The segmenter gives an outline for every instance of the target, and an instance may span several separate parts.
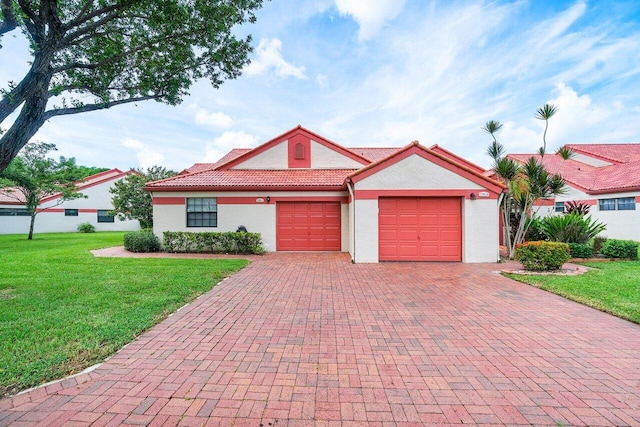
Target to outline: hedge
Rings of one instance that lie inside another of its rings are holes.
[[[638,259],[638,243],[634,241],[627,240],[608,239],[604,243],[600,251],[601,254],[609,258]]]
[[[589,245],[577,243],[568,243],[570,250],[570,254],[572,258],[593,258],[593,250]]]
[[[124,234],[124,246],[127,251],[134,252],[157,252],[161,250],[161,245],[157,236],[152,231],[139,231],[137,232],[129,232]]]
[[[517,247],[515,253],[515,259],[522,263],[525,270],[538,271],[544,271],[557,270],[570,259],[570,255],[569,244],[558,242],[532,241],[534,242],[527,242]]]
[[[163,242],[164,250],[168,252],[201,253],[225,253],[248,254],[260,254],[264,253],[261,237],[261,233],[237,232],[177,232],[167,231],[163,233]]]

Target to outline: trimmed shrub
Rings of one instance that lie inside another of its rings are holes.
[[[96,231],[94,226],[91,223],[87,222],[83,222],[85,223],[80,223],[77,227],[77,231],[81,233],[93,233]]]
[[[558,242],[551,242],[537,241],[535,242],[527,242],[517,247],[515,251],[515,259],[523,264],[524,270],[539,271],[546,271],[557,270],[570,259],[569,244]]]
[[[611,258],[638,259],[638,242],[627,240],[608,239],[603,245],[600,253],[606,257]]]
[[[593,258],[593,251],[591,247],[587,244],[573,243],[568,243],[570,251],[570,256],[573,258]]]
[[[168,252],[203,253],[225,253],[248,254],[260,254],[264,253],[261,237],[260,233],[238,232],[175,232],[167,231],[163,233],[163,241],[164,249]]]
[[[156,252],[160,251],[161,247],[160,241],[154,233],[147,231],[140,231],[136,232],[129,232],[124,235],[124,246],[127,251],[134,252]]]

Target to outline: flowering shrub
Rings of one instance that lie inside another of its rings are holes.
[[[570,259],[570,254],[569,245],[565,243],[557,242],[534,241],[525,243],[516,247],[515,254],[515,259],[523,264],[524,270],[539,271],[544,271],[557,270]]]
[[[127,251],[134,252],[158,252],[161,248],[160,242],[157,236],[152,231],[139,231],[135,232],[124,233],[124,246]]]

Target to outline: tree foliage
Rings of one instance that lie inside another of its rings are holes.
[[[538,158],[532,156],[525,163],[520,163],[506,156],[506,150],[502,144],[498,142],[495,134],[502,128],[502,123],[493,120],[486,123],[483,130],[491,135],[493,140],[487,149],[487,153],[493,160],[493,169],[497,176],[507,186],[507,192],[501,200],[500,210],[505,229],[504,236],[504,241],[510,260],[514,255],[516,245],[521,244],[524,240],[528,227],[531,223],[530,219],[532,215],[535,202],[542,199],[548,199],[564,193],[566,189],[564,181],[560,175],[548,172],[542,163],[546,149],[546,135],[548,128],[548,120],[558,111],[555,106],[547,104],[538,109],[535,117],[545,121],[545,130],[543,136],[543,145],[540,149]],[[566,160],[572,155],[571,151],[563,148],[556,153]]]
[[[109,191],[113,194],[112,201],[114,208],[113,213],[117,215],[119,219],[138,220],[142,229],[153,228],[153,209],[151,193],[142,190],[148,182],[168,178],[177,174],[174,171],[168,170],[160,166],[152,166],[145,171],[139,170],[136,173],[127,175],[124,179],[117,181]]]
[[[23,150],[21,155],[15,158],[7,168],[0,173],[0,192],[6,196],[24,204],[31,218],[29,229],[28,239],[32,240],[36,214],[59,205],[68,200],[86,197],[76,188],[76,182],[83,178],[82,169],[77,166],[74,158],[68,158],[60,157],[59,161],[46,157],[49,152],[57,150],[55,145],[41,142],[27,144]],[[52,204],[45,207],[40,206],[43,201],[51,196],[55,197]]]
[[[238,77],[249,60],[251,36],[240,37],[234,34],[234,26],[255,22],[255,10],[261,7],[262,0],[225,0],[211,1],[189,0],[0,0],[0,35],[20,30],[29,40],[32,59],[29,70],[20,82],[10,82],[0,95],[0,125],[14,112],[19,111],[17,118],[0,138],[0,172],[4,169],[42,125],[46,121],[56,116],[81,113],[144,100],[154,100],[171,105],[179,104],[194,80],[207,77],[215,89],[225,80]]]

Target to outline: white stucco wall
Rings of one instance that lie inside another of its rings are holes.
[[[462,204],[463,239],[462,246],[462,261],[466,263],[486,263],[497,262],[499,259],[499,223],[497,220],[499,213],[497,200],[483,200],[479,199],[475,200],[465,199]]]
[[[569,193],[557,197],[555,201],[588,200],[596,202],[590,207],[589,214],[592,218],[607,225],[607,229],[600,235],[610,238],[625,240],[632,240],[640,242],[640,205],[636,202],[636,210],[622,210],[602,211],[599,209],[598,200],[606,199],[619,198],[636,197],[640,196],[640,192],[610,193],[611,194],[589,195],[571,187]],[[554,210],[551,215],[556,214]]]
[[[376,263],[379,261],[378,228],[378,200],[356,200],[353,207],[355,215],[354,228],[354,241],[352,250],[356,254],[353,258],[354,262],[359,263]]]
[[[311,168],[318,169],[359,169],[364,166],[360,163],[323,145],[312,140],[311,143]]]
[[[246,204],[218,204],[218,227],[186,227],[186,205],[170,205],[154,204],[154,232],[161,240],[164,231],[204,232],[211,231],[219,232],[236,231],[239,225],[244,225],[249,232],[261,233],[264,246],[267,251],[276,251],[276,198],[283,198],[294,201],[298,198],[346,197],[346,193],[338,192],[273,192],[268,194],[272,199],[270,203],[266,203],[267,194],[255,192],[164,192],[153,194],[156,198],[169,197],[243,197],[266,200],[264,203]],[[341,251],[348,251],[348,206],[344,203],[341,208]]]
[[[356,183],[356,199],[358,190],[396,190],[396,194],[405,190],[464,190],[480,192],[483,187],[453,172],[443,168],[417,155],[413,155],[394,164]],[[480,199],[470,200],[462,199],[462,261],[467,263],[478,262],[496,262],[499,258],[499,229],[497,199]],[[373,200],[356,200],[354,208],[355,212],[354,231],[355,262],[374,263],[379,261],[378,226],[378,199]]]
[[[413,155],[388,167],[381,171],[362,180],[357,183],[358,190],[369,189],[480,189],[483,187],[453,172],[443,168],[417,155]]]
[[[284,141],[272,147],[271,147],[265,151],[256,155],[231,168],[233,169],[288,169],[288,141]]]
[[[97,223],[97,212],[79,212],[78,216],[65,216],[64,212],[49,211],[45,210],[36,215],[34,227],[34,233],[62,232],[76,232],[79,224],[87,222],[92,224],[98,231],[132,231],[139,230],[140,226],[137,220],[129,220],[121,221],[116,217],[113,223]],[[55,207],[56,210],[73,209],[110,210],[114,208],[111,202],[112,194],[108,191],[115,181],[109,181],[80,191],[88,198],[82,198],[66,201]],[[0,216],[0,234],[27,234],[29,230],[30,217],[22,216],[16,217]],[[43,208],[56,205],[55,200],[42,204]],[[4,205],[0,207],[17,208],[25,206],[16,206]]]

